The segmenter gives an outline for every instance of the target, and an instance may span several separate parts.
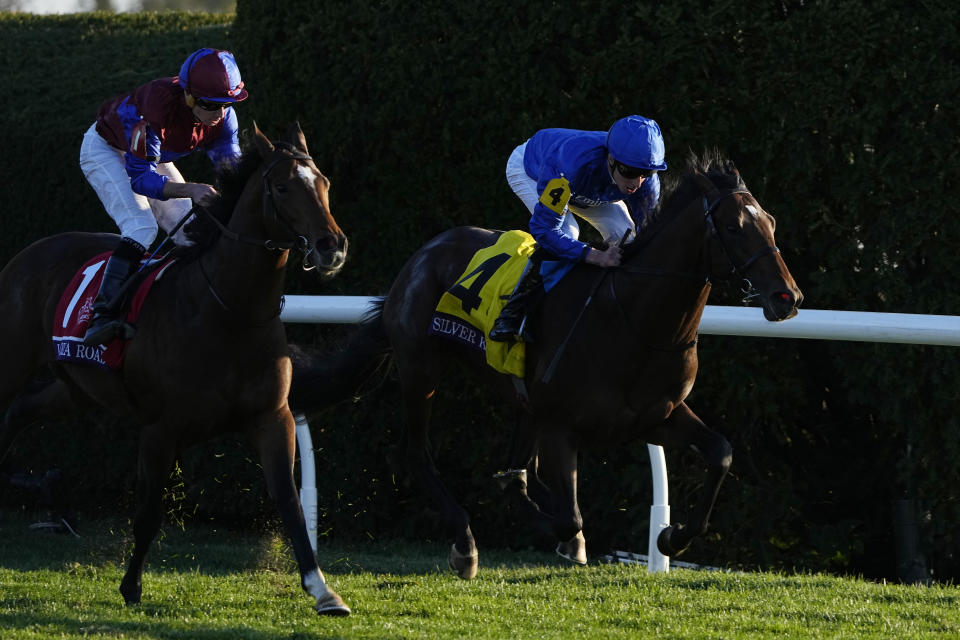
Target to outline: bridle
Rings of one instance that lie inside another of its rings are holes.
[[[704,253],[707,265],[705,273],[679,271],[647,266],[637,266],[624,264],[612,269],[637,274],[667,277],[678,277],[707,283],[714,279],[719,280],[729,280],[735,273],[749,283],[746,273],[758,260],[768,255],[780,253],[779,247],[768,245],[763,247],[740,265],[736,262],[726,243],[718,230],[714,215],[720,204],[727,198],[737,194],[745,194],[752,197],[752,193],[746,188],[734,188],[722,192],[713,187],[712,193],[703,195],[701,199],[705,226],[704,241]],[[718,240],[720,248],[730,265],[730,275],[718,275],[712,272],[710,256],[710,240]],[[642,237],[634,242],[645,242]]]
[[[281,162],[289,159],[295,162],[312,160],[311,156],[298,150],[290,143],[283,141],[274,142],[274,148],[280,150],[265,166],[261,174],[263,185],[262,212],[271,212],[275,220],[282,224],[295,239],[290,241],[280,241],[270,238],[258,238],[238,233],[228,228],[204,207],[194,207],[215,223],[223,236],[233,241],[264,248],[268,251],[281,251],[296,249],[303,252],[303,270],[308,271],[315,267],[308,262],[309,257],[315,250],[307,238],[296,231],[277,205],[273,196],[273,186],[269,178],[270,172]],[[203,264],[203,255],[198,262],[200,271],[206,281],[209,290],[219,305],[227,312],[233,312],[217,292]],[[282,296],[279,308],[267,321],[271,321],[281,313],[285,300]]]
[[[739,187],[723,191],[718,190],[704,175],[698,174],[702,182],[707,182],[711,188],[709,194],[702,195],[703,218],[705,225],[703,253],[707,273],[678,271],[646,266],[621,265],[615,269],[604,270],[603,279],[608,271],[612,271],[615,275],[617,271],[653,276],[682,278],[700,283],[701,287],[709,287],[712,279],[729,280],[735,274],[741,277],[745,284],[742,290],[745,302],[758,295],[753,285],[747,277],[748,270],[765,256],[780,253],[780,249],[773,245],[765,245],[742,263],[737,263],[718,230],[714,215],[718,207],[727,198],[741,193],[753,197],[751,192],[745,188]],[[718,240],[721,251],[731,266],[730,275],[720,277],[712,273],[711,240]],[[695,339],[678,345],[663,346],[648,344],[650,348],[663,351],[682,351],[694,347],[698,341]],[[629,318],[617,295],[613,277],[609,287],[611,296],[624,319],[629,323]]]
[[[706,229],[705,236],[705,254],[709,256],[709,241],[714,240],[718,241],[722,252],[727,259],[731,266],[730,276],[714,278],[721,280],[730,279],[735,274],[741,277],[745,283],[744,292],[747,296],[745,300],[756,296],[755,290],[747,275],[748,270],[760,259],[769,255],[780,253],[779,248],[774,245],[767,245],[761,248],[741,264],[737,264],[725,241],[718,231],[714,217],[714,213],[721,201],[730,196],[741,194],[753,197],[751,192],[744,188],[735,188],[718,194],[711,203],[706,195],[702,196]]]
[[[297,232],[293,226],[280,210],[273,197],[273,186],[269,178],[270,171],[281,162],[288,159],[296,161],[308,161],[313,159],[310,155],[300,152],[292,144],[282,141],[274,143],[274,147],[281,150],[266,165],[261,174],[263,183],[263,212],[272,212],[273,217],[286,228],[295,239],[291,241],[280,241],[270,238],[258,238],[240,234],[229,229],[223,223],[204,208],[196,207],[203,213],[220,229],[222,235],[230,240],[264,248],[269,251],[282,251],[290,249],[296,249],[303,252],[303,270],[308,271],[315,267],[308,262],[309,257],[315,250],[307,238]]]

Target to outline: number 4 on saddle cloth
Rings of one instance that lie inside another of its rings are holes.
[[[484,352],[488,365],[501,372],[524,378],[525,346],[523,342],[500,342],[488,340],[489,331],[512,293],[536,245],[532,235],[523,231],[514,230],[503,233],[495,244],[475,253],[463,275],[441,296],[427,333],[447,338],[475,350]],[[543,272],[545,289],[549,290],[571,267],[572,263],[545,262]]]
[[[59,300],[55,316],[52,338],[58,361],[83,362],[114,370],[120,369],[129,339],[116,338],[105,345],[91,347],[83,345],[83,337],[93,317],[93,304],[98,292],[109,252],[94,257],[83,266],[72,279]],[[141,279],[132,294],[125,318],[128,323],[135,325],[147,294],[152,285],[173,262],[171,257],[148,264],[140,274]]]

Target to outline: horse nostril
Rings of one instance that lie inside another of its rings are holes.
[[[796,301],[793,295],[788,291],[781,291],[773,294],[772,293],[772,297],[775,302],[787,305],[794,306]]]
[[[327,235],[316,240],[315,246],[318,250],[323,251],[330,251],[336,248],[337,243],[335,239],[332,235]]]

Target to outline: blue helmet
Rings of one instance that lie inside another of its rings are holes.
[[[630,167],[659,171],[663,171],[667,169],[665,161],[665,147],[660,128],[654,120],[637,115],[632,115],[616,121],[609,129],[606,141],[606,147],[615,160]]]

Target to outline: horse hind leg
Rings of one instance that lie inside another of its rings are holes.
[[[429,451],[428,430],[435,387],[424,378],[414,381],[411,376],[405,376],[401,372],[403,403],[406,429],[404,434],[407,463],[411,473],[441,509],[448,528],[453,534],[454,540],[448,558],[448,564],[460,578],[469,580],[476,576],[478,569],[478,551],[470,526],[468,513],[461,507],[440,478]]]
[[[34,382],[49,354],[50,347],[49,340],[45,340],[40,330],[29,330],[24,324],[24,320],[14,307],[9,307],[0,316],[0,336],[9,336],[0,349],[3,353],[3,365],[0,369],[0,408],[7,408],[0,426],[0,462],[4,457],[17,435],[27,428],[51,416],[58,415],[64,406],[69,404],[69,392],[61,382],[44,381]]]
[[[35,387],[15,397],[8,408],[0,425],[0,462],[2,462],[17,436],[26,430],[45,421],[66,415],[77,408],[71,396],[70,390],[62,380],[39,382]]]
[[[700,453],[707,465],[707,473],[699,499],[689,515],[687,525],[679,524],[669,526],[662,530],[657,539],[657,545],[660,552],[669,557],[676,557],[686,550],[694,538],[705,534],[709,526],[709,519],[722,483],[728,472],[732,461],[732,447],[724,437],[708,428],[685,404],[680,404],[666,421],[648,441],[669,448],[690,446]]]
[[[293,474],[293,464],[295,449],[295,425],[293,416],[288,411],[264,422],[252,435],[258,450],[269,493],[274,501],[288,534],[301,577],[301,586],[315,601],[314,610],[320,615],[343,616],[349,615],[351,611],[338,594],[328,586],[318,565],[308,537],[306,525]]]

